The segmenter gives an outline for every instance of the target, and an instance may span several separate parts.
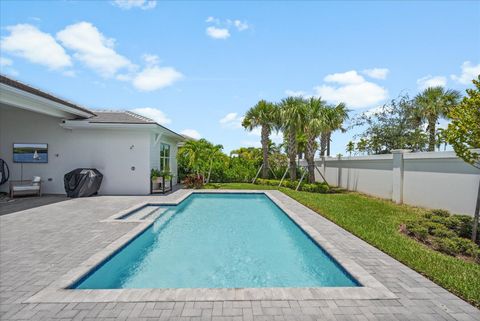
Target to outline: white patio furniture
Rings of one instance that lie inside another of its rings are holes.
[[[13,198],[17,195],[36,195],[41,196],[41,177],[37,176],[34,176],[32,180],[18,180],[10,181],[10,197]]]

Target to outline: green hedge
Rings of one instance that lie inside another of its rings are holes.
[[[322,183],[317,182],[312,184],[302,182],[299,188],[300,191],[315,193],[329,193],[331,190],[327,183],[322,182]],[[260,178],[255,181],[255,184],[260,185],[274,186],[276,187],[280,185],[280,180],[262,179]],[[289,188],[295,190],[297,187],[299,181],[284,180],[281,185],[284,187]]]

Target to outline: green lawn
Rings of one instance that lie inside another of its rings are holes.
[[[397,205],[391,202],[351,192],[332,194],[324,194],[300,192],[285,188],[279,188],[282,192],[313,210],[403,263],[445,288],[480,308],[480,265],[472,262],[467,262],[432,250],[400,233],[399,228],[400,224],[406,220],[422,214],[424,210],[404,205]],[[278,189],[271,186],[263,186],[244,183],[230,183],[226,184],[216,184],[215,188],[236,189]]]

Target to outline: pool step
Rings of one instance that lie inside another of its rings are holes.
[[[141,220],[152,213],[153,212],[155,211],[160,207],[156,206],[148,205],[134,212],[128,216],[123,219],[126,220]]]
[[[164,225],[172,218],[175,213],[175,211],[173,210],[169,210],[167,207],[166,211],[165,211],[161,213],[165,213],[159,217],[155,222],[153,226],[154,231],[156,231],[162,227]]]
[[[149,220],[153,220],[157,219],[157,218],[168,210],[168,208],[155,207],[155,208],[142,218],[142,220],[149,219]]]

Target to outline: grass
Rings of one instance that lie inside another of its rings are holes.
[[[303,192],[297,192],[290,189],[244,183],[227,183],[207,186],[206,188],[245,189],[278,189],[294,199],[396,259],[425,276],[434,282],[476,306],[480,308],[480,265],[472,262],[467,262],[463,260],[437,252],[406,236],[399,231],[400,225],[406,221],[424,214],[426,210],[405,205],[398,205],[391,202],[351,192],[331,194],[323,194]]]

